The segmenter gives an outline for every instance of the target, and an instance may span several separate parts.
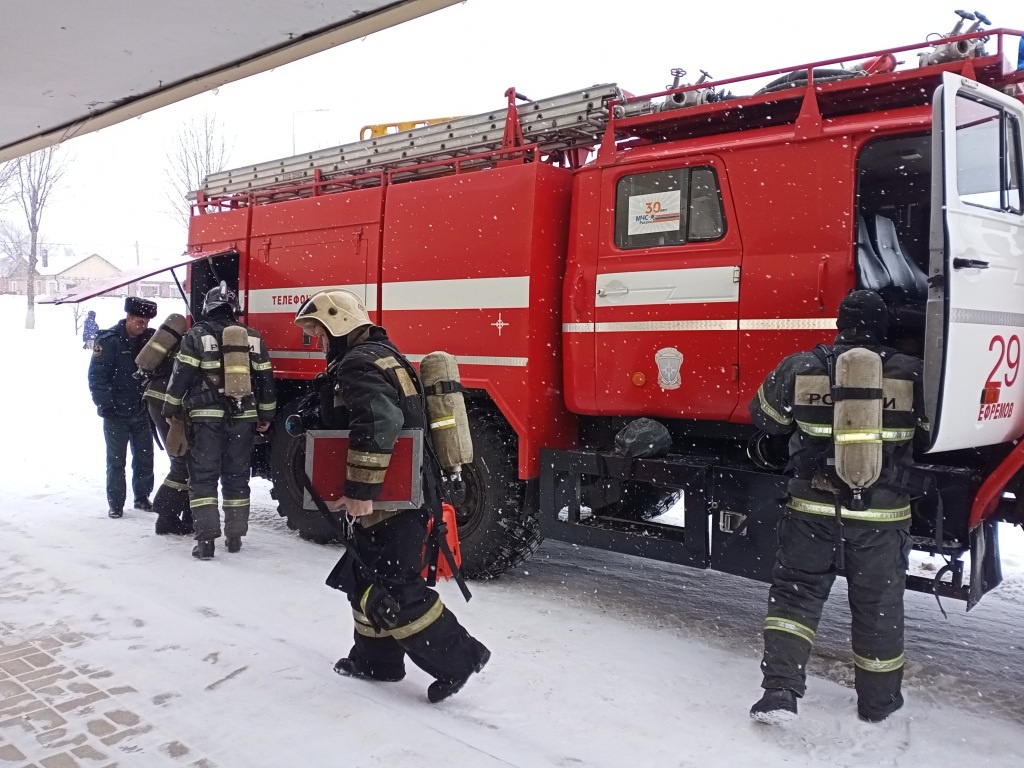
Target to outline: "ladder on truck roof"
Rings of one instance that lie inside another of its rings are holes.
[[[543,154],[574,147],[593,146],[599,141],[608,119],[608,101],[622,100],[623,94],[615,84],[604,84],[545,99],[526,102],[511,110],[516,92],[509,90],[509,107],[397,133],[212,174],[207,177],[201,190],[204,199],[238,195],[281,187],[292,187],[317,181],[390,172],[393,181],[443,171],[433,164],[466,156],[494,153],[509,148],[504,145],[507,115],[518,113],[519,126],[524,144],[533,145]],[[365,185],[378,184],[377,178],[365,178]],[[489,161],[484,156],[479,162],[484,165]]]

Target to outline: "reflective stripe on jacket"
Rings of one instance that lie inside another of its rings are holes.
[[[910,518],[909,497],[905,490],[889,481],[896,469],[913,463],[912,443],[919,430],[928,429],[923,410],[923,366],[920,360],[883,347],[864,345],[881,356],[883,364],[883,422],[881,431],[867,433],[859,430],[833,435],[833,407],[828,366],[816,353],[804,352],[789,356],[768,376],[751,401],[749,408],[754,425],[771,434],[790,435],[790,467],[793,477],[789,484],[790,497],[787,506],[791,513],[809,517],[834,516],[837,491],[844,500],[841,512],[843,519],[855,523],[875,525],[906,525]],[[880,479],[864,492],[865,509],[850,510],[847,505],[849,491],[834,469],[835,443],[844,442],[883,442],[883,470]],[[853,345],[838,344],[830,348],[834,359]]]
[[[175,416],[185,411],[192,421],[219,421],[230,412],[234,420],[269,422],[273,419],[276,410],[275,389],[271,361],[264,341],[257,331],[247,327],[250,351],[250,371],[253,394],[242,399],[239,408],[223,393],[222,361],[219,341],[225,328],[231,325],[243,325],[225,318],[216,318],[198,323],[183,336],[174,362],[170,379],[160,398],[154,389],[154,399],[163,399],[162,413],[166,416]]]

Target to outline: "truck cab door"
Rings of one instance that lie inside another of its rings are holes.
[[[597,413],[691,419],[728,419],[737,402],[738,317],[741,246],[729,195],[724,163],[715,156],[699,156],[606,168],[602,182],[602,232],[597,258],[594,319],[596,407]]]
[[[1022,130],[1024,126],[1024,106],[1019,101],[958,75],[945,72],[933,106],[933,166],[930,247],[930,285],[927,314],[925,358],[925,400],[932,431],[929,453],[1009,442],[1024,434],[1024,376],[1020,375],[1024,329],[1024,198],[1022,194]]]

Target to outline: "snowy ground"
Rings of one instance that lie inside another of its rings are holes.
[[[105,517],[102,434],[84,384],[88,356],[74,336],[68,307],[39,307],[36,332],[22,332],[23,298],[0,297],[5,375],[0,380],[0,400],[5,406],[0,523],[0,764],[16,766],[372,766],[689,766],[1020,766],[1024,759],[1024,538],[1019,530],[1003,531],[1005,584],[968,615],[952,600],[945,621],[929,595],[908,594],[907,707],[887,722],[873,727],[856,720],[844,593],[840,584],[826,611],[799,720],[776,730],[750,722],[746,710],[758,695],[760,634],[766,587],[746,580],[548,543],[529,564],[497,582],[473,584],[474,600],[465,605],[452,585],[442,585],[443,598],[495,653],[486,671],[455,698],[435,708],[424,701],[428,678],[413,667],[402,684],[375,685],[339,678],[330,667],[348,648],[352,623],[342,596],[322,584],[340,550],[303,543],[277,518],[264,483],[254,482],[253,524],[242,553],[199,564],[189,556],[191,541],[152,535],[152,516],[130,510],[120,522]],[[94,301],[102,328],[119,319],[119,300]],[[166,463],[158,451],[158,480]]]

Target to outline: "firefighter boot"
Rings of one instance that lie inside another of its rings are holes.
[[[158,488],[153,501],[153,511],[157,513],[157,519],[155,525],[155,531],[157,535],[171,534],[178,535],[191,534],[191,514],[188,501],[187,486],[169,478]],[[186,515],[188,519],[188,526],[184,524],[183,519]]]
[[[385,682],[397,682],[403,680],[405,675],[404,671],[400,672],[382,672],[372,673],[367,669],[361,665],[358,659],[343,657],[337,661],[334,667],[334,671],[339,674],[350,677]]]
[[[858,716],[863,721],[871,723],[878,723],[884,721],[890,715],[900,709],[904,705],[904,700],[901,693],[897,692],[887,704],[881,707],[867,708],[858,703]]]
[[[196,545],[192,551],[192,556],[197,559],[202,560],[206,560],[213,559],[215,551],[215,545],[213,539],[202,539],[197,541]]]
[[[491,653],[485,646],[474,640],[479,647],[479,659],[477,663],[467,675],[456,680],[437,680],[429,685],[427,693],[428,701],[433,704],[438,703],[450,697],[458,692],[465,686],[472,674],[479,673],[489,661]]]
[[[770,724],[776,724],[794,719],[797,715],[797,696],[791,689],[767,689],[760,700],[750,708],[750,716],[759,722]]]
[[[161,514],[157,516],[155,524],[155,533],[158,535],[164,535],[168,534],[179,535],[185,533],[182,527],[180,520],[176,517]]]
[[[242,546],[242,539],[238,536],[226,536],[225,539],[226,546],[229,553],[235,553],[239,552]]]
[[[340,659],[334,666],[334,671],[341,675],[362,679],[384,682],[399,682],[405,677],[404,652],[394,638],[388,636],[378,637],[371,637],[355,631],[354,644],[347,656]]]

